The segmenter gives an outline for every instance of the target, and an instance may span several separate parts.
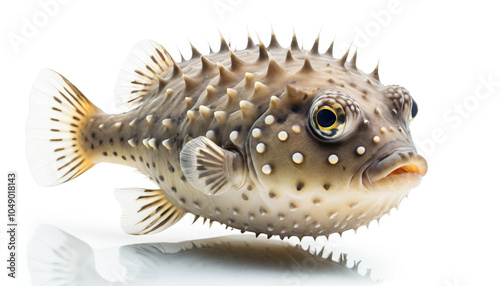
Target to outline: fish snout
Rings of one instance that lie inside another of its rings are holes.
[[[395,187],[409,185],[410,188],[417,186],[422,177],[426,175],[428,168],[428,164],[424,157],[419,154],[414,150],[398,150],[375,161],[364,171],[362,180],[364,185],[368,187],[372,187],[380,185],[387,187],[389,183]]]

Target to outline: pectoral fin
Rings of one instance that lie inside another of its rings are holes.
[[[116,189],[115,196],[118,200],[123,210],[121,223],[123,230],[127,233],[137,235],[157,233],[171,226],[181,219],[186,213],[174,205],[165,197],[162,190],[157,189],[155,190],[149,189],[131,188],[129,189]]]
[[[212,141],[204,136],[200,136],[188,142],[181,151],[180,156],[180,164],[184,175],[189,183],[198,190],[203,193],[209,195],[220,195],[232,190],[238,189],[243,183],[245,174],[244,161],[242,156],[237,152],[226,150],[220,147]]]

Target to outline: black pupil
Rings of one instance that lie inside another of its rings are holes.
[[[326,109],[321,109],[317,114],[317,121],[320,126],[323,127],[327,128],[335,124],[337,118],[335,114],[335,113],[330,110]]]
[[[412,107],[411,112],[412,118],[415,118],[418,113],[418,107],[416,102],[412,99]]]

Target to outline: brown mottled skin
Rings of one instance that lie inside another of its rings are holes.
[[[255,45],[250,41],[246,49],[232,52],[223,39],[219,52],[203,56],[194,49],[192,59],[175,63],[156,54],[156,58],[171,69],[152,81],[158,85],[152,94],[147,94],[148,85],[138,84],[128,111],[110,116],[97,109],[85,119],[77,137],[82,150],[91,163],[109,162],[132,166],[153,180],[161,191],[157,194],[162,200],[171,202],[173,213],[168,224],[173,224],[187,212],[246,231],[282,236],[318,236],[357,228],[379,218],[398,205],[412,187],[416,186],[426,171],[426,161],[417,153],[409,133],[412,101],[406,89],[395,86],[384,86],[379,82],[378,71],[367,74],[356,69],[356,53],[348,63],[348,52],[340,60],[331,56],[332,47],[324,54],[318,53],[318,40],[308,52],[298,47],[295,36],[289,48],[280,47],[273,35],[269,46]],[[179,157],[186,143],[202,135],[242,160],[242,165],[235,164],[232,170],[238,184],[221,194],[211,195],[198,190],[186,177]],[[309,122],[312,105],[326,94],[334,94],[347,114],[346,131],[337,140],[324,140],[316,135]],[[373,167],[386,158],[393,159],[378,169]],[[296,153],[303,155],[300,163],[294,162],[291,157]],[[338,163],[332,164],[328,159],[331,154],[338,156]],[[266,149],[261,154],[255,147],[262,142]],[[285,141],[277,135],[283,131],[287,132]],[[136,232],[141,233],[156,232],[159,228]],[[254,129],[260,130],[260,136],[251,135]],[[371,182],[377,173],[377,182]]]

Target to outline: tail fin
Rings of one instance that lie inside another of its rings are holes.
[[[30,97],[30,111],[27,123],[26,149],[27,157],[33,177],[40,185],[47,186],[61,184],[78,176],[94,165],[86,154],[84,148],[80,144],[82,138],[81,131],[87,119],[100,110],[91,103],[78,89],[62,76],[51,70],[46,69],[41,71],[33,86]]]

